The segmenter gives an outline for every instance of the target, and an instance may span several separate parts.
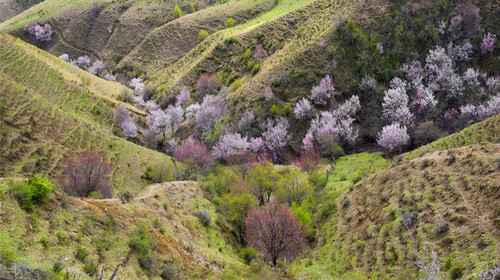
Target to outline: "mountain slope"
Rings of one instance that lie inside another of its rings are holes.
[[[0,182],[0,233],[7,233],[13,241],[17,261],[27,263],[32,268],[51,269],[54,263],[60,262],[66,271],[73,273],[80,279],[91,279],[84,271],[89,271],[89,263],[97,265],[99,272],[103,269],[106,280],[110,277],[117,264],[121,263],[116,279],[157,279],[165,266],[173,267],[176,271],[175,279],[203,279],[212,278],[226,266],[243,269],[243,264],[232,255],[233,249],[225,243],[219,225],[213,224],[206,229],[195,215],[197,211],[206,210],[215,220],[217,216],[211,203],[203,197],[203,192],[196,183],[191,181],[166,183],[149,186],[130,203],[123,204],[117,199],[100,200],[84,199],[63,196],[59,193],[55,193],[45,206],[37,209],[34,214],[26,213],[6,191],[6,182]],[[151,259],[147,262],[140,262],[138,254],[129,249],[129,242],[141,228],[147,234],[151,245],[150,253]],[[78,260],[74,253],[81,247],[89,254],[84,260]]]
[[[416,279],[423,276],[415,263],[421,255],[427,262],[431,260],[430,252],[436,252],[442,268],[442,277],[461,272],[464,276],[477,275],[487,267],[499,266],[500,252],[500,148],[497,128],[500,115],[473,126],[423,147],[409,156],[399,159],[387,168],[362,180],[357,184],[347,181],[333,185],[323,190],[322,196],[333,197],[332,205],[334,213],[328,221],[320,227],[318,247],[309,256],[315,263],[304,271],[307,279],[322,279],[327,275],[360,277],[364,275],[370,278],[397,279]],[[442,143],[449,143],[445,149]],[[403,216],[407,225],[402,222]]]
[[[113,119],[113,109],[121,103],[111,98],[126,88],[116,83],[105,81],[77,68],[8,35],[1,34],[0,47],[3,53],[0,57],[1,117],[1,159],[0,170],[3,176],[27,175],[40,173],[53,177],[57,177],[66,158],[78,152],[91,148],[107,150],[109,155],[115,166],[113,181],[118,191],[129,190],[134,193],[140,190],[145,183],[141,178],[148,166],[153,163],[163,163],[171,167],[171,158],[161,153],[155,152],[112,135]],[[129,106],[132,111],[140,115],[144,113]]]

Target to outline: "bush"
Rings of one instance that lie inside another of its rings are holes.
[[[198,211],[196,214],[196,215],[200,220],[203,226],[208,227],[212,222],[212,221],[211,217],[209,213],[205,211]]]
[[[207,37],[208,39],[209,34],[206,30],[202,29],[199,31],[198,38],[198,42],[204,41]]]
[[[33,177],[33,178],[10,186],[9,191],[11,192],[21,205],[22,208],[31,213],[35,205],[42,205],[46,200],[49,195],[52,191],[53,187],[49,180],[44,178],[38,177]]]
[[[130,238],[129,243],[129,247],[136,255],[139,263],[142,268],[147,269],[152,268],[151,245],[151,241],[147,232],[146,227],[141,225],[138,229],[135,235]]]
[[[248,265],[254,260],[258,259],[259,255],[257,251],[254,249],[250,247],[246,247],[242,249],[239,254],[240,258],[242,258],[247,265]]]
[[[49,242],[49,240],[45,237],[41,237],[43,238],[39,238],[41,239],[39,240],[41,244],[44,249],[48,248]]]
[[[63,268],[63,263],[59,261],[55,261],[53,264],[52,269],[53,272],[58,273],[62,271],[64,267]]]
[[[178,5],[177,4],[174,8],[173,13],[173,18],[176,19],[182,17],[183,15],[182,11]]]
[[[172,170],[168,164],[164,163],[160,163],[152,166],[148,166],[143,177],[146,180],[151,183],[160,183],[173,180],[173,177]]]
[[[8,268],[10,268],[13,264],[16,258],[16,255],[14,249],[14,243],[8,232],[2,231],[0,231],[0,264],[2,264]]]
[[[85,261],[89,254],[88,250],[83,246],[78,246],[75,252],[75,258],[82,262],[86,262]]]
[[[163,280],[171,280],[176,279],[177,273],[176,269],[173,265],[169,264],[167,264],[163,267],[162,272],[160,275]]]
[[[83,268],[84,272],[90,276],[94,276],[92,275],[96,274],[98,267],[98,263],[91,262],[87,262],[89,263],[84,264]]]
[[[60,181],[64,191],[70,195],[80,197],[88,197],[93,192],[98,192],[105,198],[111,197],[113,192],[113,187],[110,182],[109,179],[112,173],[113,167],[108,161],[107,153],[104,152],[100,153],[90,150],[88,150],[79,154],[76,158],[71,158],[67,160],[66,167],[63,171]]]
[[[235,23],[234,19],[231,17],[226,21],[226,26],[229,27],[233,27]]]

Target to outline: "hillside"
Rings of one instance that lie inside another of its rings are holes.
[[[44,271],[52,269],[54,263],[60,263],[65,270],[75,275],[76,279],[91,279],[86,274],[93,270],[104,271],[104,278],[108,279],[119,263],[121,263],[116,279],[151,279],[160,274],[166,266],[174,269],[176,279],[211,279],[227,266],[234,267],[243,267],[239,260],[232,256],[232,248],[225,242],[218,225],[214,223],[206,228],[199,221],[195,215],[197,211],[208,211],[215,220],[213,205],[203,198],[203,194],[195,182],[186,181],[151,185],[138,195],[133,202],[123,204],[119,199],[97,200],[76,198],[64,196],[57,192],[52,195],[47,204],[30,214],[19,208],[18,202],[6,193],[6,182],[0,182],[0,222],[0,245],[6,246],[5,232],[13,241],[17,262],[29,264],[30,268],[40,268]],[[140,255],[129,250],[129,242],[141,229],[146,233],[151,247],[148,262],[140,261]],[[78,249],[86,255],[83,260],[74,256]]]
[[[365,172],[362,180],[344,175],[340,182],[323,189],[322,196],[330,198],[319,205],[319,209],[331,209],[332,216],[323,224],[318,225],[323,229],[318,235],[318,246],[303,262],[306,268],[304,274],[307,279],[322,279],[328,275],[339,277],[398,279],[416,279],[424,276],[415,263],[422,257],[429,263],[431,259],[430,252],[436,252],[444,279],[458,279],[457,273],[475,279],[488,267],[496,267],[500,258],[499,242],[500,176],[500,149],[497,124],[500,118],[497,116],[430,144],[395,160],[390,166],[377,172]],[[359,170],[359,163],[347,167],[347,173]],[[402,221],[403,216],[410,232]]]
[[[107,150],[110,158],[115,166],[113,181],[118,191],[128,190],[134,193],[138,192],[145,183],[141,177],[148,166],[161,163],[172,165],[170,158],[163,154],[155,152],[112,135],[113,119],[113,109],[119,102],[111,98],[125,88],[121,85],[100,79],[92,75],[5,34],[1,34],[0,48],[2,52],[0,59],[0,87],[3,91],[0,97],[2,126],[1,141],[2,159],[0,163],[2,176],[12,176],[42,174],[53,177],[57,177],[66,159],[84,150],[92,148]]]
[[[0,11],[0,23],[9,19],[21,13],[25,10],[41,2],[40,0],[2,0],[1,2],[0,0],[0,5],[2,8]]]
[[[0,279],[108,279],[117,267],[117,279],[223,279],[236,280],[363,279],[488,280],[500,277],[500,25],[500,0],[425,1],[347,0],[44,0],[0,0]]]

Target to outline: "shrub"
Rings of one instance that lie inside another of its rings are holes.
[[[182,17],[183,15],[182,11],[178,5],[177,4],[174,8],[173,13],[173,18],[176,19]]]
[[[202,100],[207,95],[215,95],[219,92],[218,91],[221,86],[216,76],[207,74],[202,74],[204,75],[201,75],[197,83],[196,88],[196,96],[198,100]]]
[[[245,264],[249,265],[252,261],[258,259],[259,255],[257,251],[254,249],[250,247],[245,247],[240,251],[239,256],[244,260]]]
[[[202,42],[203,41],[207,38],[209,37],[209,33],[206,30],[202,29],[199,31],[198,38],[198,42]]]
[[[128,243],[129,247],[137,256],[138,261],[141,267],[146,269],[150,269],[152,265],[151,248],[151,241],[148,234],[145,226],[140,225],[136,232],[136,234],[130,238]]]
[[[2,264],[8,268],[9,268],[13,265],[16,258],[16,254],[14,250],[14,243],[8,232],[4,231],[0,231],[0,264]]]
[[[248,213],[250,211],[254,209],[258,206],[259,202],[253,194],[249,193],[243,193],[239,194],[234,192],[232,194],[228,194],[222,198],[220,203],[222,212],[229,221],[234,227],[236,233],[240,239],[243,244],[244,241],[244,220]]]
[[[209,213],[205,211],[198,211],[196,214],[196,215],[200,220],[203,226],[208,227],[212,222],[212,221],[211,217]]]
[[[233,27],[235,23],[234,19],[231,17],[226,21],[226,26],[229,27]]]
[[[80,197],[88,197],[91,192],[98,192],[105,198],[111,197],[113,192],[113,188],[109,181],[109,178],[112,173],[113,166],[108,161],[106,152],[99,153],[89,150],[79,154],[76,158],[71,158],[67,160],[66,166],[62,174],[60,181],[64,191],[70,195]]]
[[[62,262],[61,262],[58,260],[54,262],[52,267],[52,271],[56,273],[58,273],[62,271],[64,267]]]
[[[49,242],[49,240],[45,237],[41,237],[43,238],[39,238],[41,239],[39,240],[41,244],[44,249],[48,248]]]
[[[464,275],[464,270],[462,266],[458,265],[451,267],[449,274],[451,279],[453,280],[458,279]]]
[[[160,275],[163,280],[172,280],[176,279],[177,273],[176,267],[170,264],[166,264],[163,268],[161,273]]]
[[[11,192],[21,205],[22,208],[31,213],[35,205],[42,205],[46,200],[53,189],[52,185],[49,180],[44,178],[38,177],[33,177],[31,179],[14,184],[9,187],[9,191]]]
[[[99,4],[95,2],[92,6],[90,10],[91,21],[94,22],[98,17],[101,9]]]
[[[168,164],[166,163],[159,163],[157,164],[152,166],[148,166],[146,169],[145,173],[142,177],[149,182],[154,183],[160,183],[173,180],[173,175],[172,170]]]
[[[87,249],[83,246],[78,246],[76,250],[75,251],[75,258],[80,261],[83,262],[85,262],[86,259],[89,255],[89,253]]]
[[[96,274],[98,267],[98,263],[94,262],[88,262],[84,264],[83,269],[86,274],[90,276],[94,276],[92,275]]]

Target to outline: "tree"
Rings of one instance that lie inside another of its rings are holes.
[[[257,197],[261,205],[262,205],[271,199],[271,194],[275,191],[276,187],[276,183],[279,179],[279,175],[270,162],[267,162],[264,164],[256,167],[248,172],[248,181],[251,185],[257,189]]]
[[[496,41],[496,35],[491,35],[493,34],[489,33],[488,34],[484,36],[481,44],[481,48],[484,54],[485,53],[493,52],[494,50],[495,45]]]
[[[314,109],[310,102],[307,99],[303,98],[298,102],[297,103],[294,109],[294,113],[297,119],[307,119],[313,116],[313,111]]]
[[[182,11],[178,5],[177,4],[174,8],[173,13],[173,18],[176,19],[182,17],[183,15]]]
[[[70,61],[70,57],[69,56],[67,53],[63,53],[63,54],[59,56],[60,59],[64,61],[68,62]]]
[[[176,126],[180,126],[182,124],[183,120],[184,110],[179,106],[175,106],[169,105],[165,112],[169,117],[171,122],[171,126],[172,130],[174,130]]]
[[[405,126],[401,126],[397,123],[395,123],[390,125],[383,127],[382,131],[378,134],[377,144],[388,150],[389,152],[393,152],[395,150],[400,148],[409,143],[410,138],[407,132],[407,128]]]
[[[78,57],[77,61],[75,62],[78,67],[82,69],[85,69],[89,67],[91,62],[90,58],[86,55]]]
[[[178,107],[182,107],[186,105],[191,99],[190,91],[184,85],[180,91],[179,96],[178,94],[176,98],[176,102],[175,106]]]
[[[196,103],[188,106],[185,111],[185,115],[186,121],[191,121],[191,120],[196,118],[198,114],[199,110],[200,112],[201,106],[197,103]]]
[[[129,118],[130,118],[130,113],[126,108],[124,105],[120,105],[115,111],[114,115],[114,119],[116,123],[116,124],[121,125],[122,122]]]
[[[63,170],[60,181],[64,191],[72,196],[83,197],[88,197],[91,193],[96,192],[100,193],[103,197],[108,198],[112,196],[113,192],[113,187],[109,180],[113,170],[113,166],[108,161],[107,153],[103,152],[99,153],[91,150],[88,150],[79,154],[76,158],[69,158],[66,163],[66,166]]]
[[[90,10],[90,14],[92,23],[95,22],[98,17],[100,13],[100,9],[101,9],[99,4],[95,2],[94,2]]]
[[[94,75],[99,76],[106,67],[106,66],[102,61],[98,60],[96,60],[93,64],[91,68],[89,69],[89,73],[93,74]]]
[[[294,170],[289,170],[282,175],[280,179],[277,183],[277,188],[276,195],[280,202],[289,204],[290,206],[293,202],[300,206],[301,202],[313,193],[314,187],[310,183],[306,177],[301,175],[297,169],[292,169]]]
[[[198,100],[202,100],[207,95],[216,95],[220,87],[220,83],[214,75],[202,74],[204,75],[201,75],[196,86],[196,96]]]
[[[233,18],[231,16],[226,22],[226,26],[229,27],[229,28],[234,26],[235,22]]]
[[[144,141],[148,147],[152,149],[156,149],[158,145],[158,140],[157,135],[153,130],[149,129],[146,129],[142,134]]]
[[[201,1],[197,3],[197,10],[201,10],[206,8],[207,5],[206,5],[205,1]]]
[[[198,42],[202,42],[203,41],[207,38],[209,37],[209,33],[206,30],[202,29],[199,31],[198,38]]]
[[[335,94],[335,90],[332,84],[332,80],[330,76],[326,75],[321,81],[319,85],[313,87],[311,93],[311,99],[315,104],[323,106],[327,104],[331,96]]]
[[[246,233],[245,234],[245,240],[276,267],[278,258],[285,258],[292,261],[302,253],[307,247],[304,237],[308,235],[307,231],[292,213],[290,207],[281,205],[277,201],[272,201],[260,209],[252,210],[247,216],[245,220]]]
[[[43,42],[47,42],[51,41],[53,32],[51,27],[48,23],[43,26],[39,25],[37,21],[31,21],[24,26],[24,31],[28,33],[36,39]]]
[[[321,156],[320,153],[312,149],[308,149],[310,150],[304,150],[301,152],[300,157],[295,160],[294,163],[297,166],[303,171],[309,173],[310,173],[316,169],[316,168],[319,164],[321,160]]]
[[[182,143],[174,149],[173,154],[175,158],[182,162],[186,162],[190,159],[199,166],[202,171],[206,171],[215,164],[213,160],[210,152],[205,145],[205,144],[198,140],[187,139],[180,142]]]
[[[242,137],[239,133],[230,133],[223,135],[213,149],[212,156],[216,159],[225,159],[229,157],[237,154],[244,153],[248,148],[249,144],[246,137]]]
[[[129,117],[121,123],[122,135],[123,136],[127,138],[133,138],[137,137],[137,127],[133,118]]]
[[[255,117],[252,111],[248,110],[244,112],[239,122],[238,123],[238,129],[241,133],[245,135],[249,135],[253,124],[254,124],[255,120]]]
[[[222,213],[226,216],[229,221],[234,227],[236,233],[239,238],[241,243],[244,243],[244,235],[245,223],[244,225],[245,218],[249,212],[256,208],[259,204],[259,203],[255,196],[249,193],[244,193],[238,194],[230,193],[232,194],[227,194],[220,200]]]
[[[146,120],[149,125],[149,129],[153,131],[158,135],[159,134],[163,134],[163,138],[167,137],[166,136],[166,131],[171,129],[172,123],[171,117],[162,110],[156,110],[150,113],[146,118]]]
[[[268,120],[265,126],[265,130],[262,135],[262,137],[266,147],[266,149],[273,160],[277,161],[280,157],[282,153],[291,141],[292,137],[288,131],[289,127],[288,120],[280,116],[276,121]]]

